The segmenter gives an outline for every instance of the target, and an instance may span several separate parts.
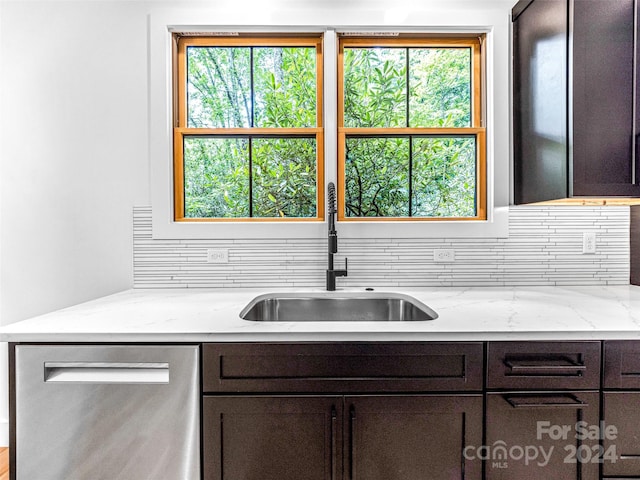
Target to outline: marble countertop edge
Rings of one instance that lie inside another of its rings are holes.
[[[0,327],[0,341],[8,342],[85,343],[130,343],[269,342],[405,341],[574,340],[611,340],[640,339],[640,287],[624,285],[619,286],[387,288],[375,288],[379,292],[405,293],[430,306],[440,315],[438,319],[421,322],[254,322],[241,319],[238,314],[251,299],[266,292],[326,292],[314,288],[278,289],[233,289],[221,290],[199,289],[131,289],[19,322]],[[362,292],[364,289],[342,289],[349,292]]]

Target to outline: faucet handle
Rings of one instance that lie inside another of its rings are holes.
[[[348,275],[348,260],[345,256],[345,265],[344,270],[336,270],[336,276],[345,277]]]

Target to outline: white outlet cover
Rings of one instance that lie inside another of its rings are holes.
[[[596,254],[596,232],[583,232],[583,245],[582,254]]]
[[[439,263],[451,263],[455,261],[455,250],[451,249],[434,249],[434,262]]]
[[[207,263],[229,263],[229,249],[207,249]]]

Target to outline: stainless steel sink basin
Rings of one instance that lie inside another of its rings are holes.
[[[409,295],[394,293],[370,293],[366,292],[330,293],[273,293],[257,296],[240,312],[240,317],[246,320],[257,321],[291,322],[320,321],[420,321],[432,320],[438,317],[437,313],[430,308]]]

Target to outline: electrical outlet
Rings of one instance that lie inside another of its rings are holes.
[[[434,249],[434,262],[443,263],[450,263],[455,261],[455,251],[452,249]]]
[[[596,232],[583,232],[583,245],[582,254],[596,254]]]
[[[229,253],[228,249],[207,249],[207,263],[229,263]]]

